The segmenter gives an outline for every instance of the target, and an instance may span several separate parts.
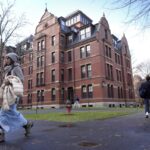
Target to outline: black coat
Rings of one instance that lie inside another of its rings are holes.
[[[139,89],[139,90],[143,88],[146,89],[146,94],[145,99],[150,99],[150,81],[146,81],[142,83]]]

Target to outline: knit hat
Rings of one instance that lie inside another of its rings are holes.
[[[18,56],[16,53],[10,52],[12,53],[9,53],[5,56],[8,57],[12,60],[12,61],[17,62],[19,57]]]

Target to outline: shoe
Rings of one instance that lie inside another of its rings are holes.
[[[5,135],[4,130],[0,128],[0,143],[5,142]]]
[[[33,126],[33,121],[32,123],[31,121],[26,124],[28,125],[23,126],[25,130],[25,134],[23,135],[28,136],[30,133],[30,131]]]
[[[149,118],[149,113],[147,111],[145,115],[146,115],[146,118]]]

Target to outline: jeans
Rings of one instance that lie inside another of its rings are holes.
[[[145,109],[145,114],[146,112],[150,113],[149,108],[149,99],[144,99]]]

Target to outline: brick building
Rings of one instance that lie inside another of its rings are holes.
[[[64,104],[67,99],[73,100],[76,95],[80,98],[80,102],[84,105],[117,105],[134,104],[134,93],[131,63],[131,57],[126,37],[124,34],[121,40],[112,34],[107,20],[103,14],[98,23],[92,25],[92,20],[85,14],[82,11],[78,10],[66,17],[57,17],[52,14],[46,9],[35,30],[35,35],[24,40],[23,42],[19,43],[18,50],[23,50],[22,57],[22,65],[25,77],[25,91],[22,103],[24,105],[46,105],[58,107]]]

